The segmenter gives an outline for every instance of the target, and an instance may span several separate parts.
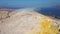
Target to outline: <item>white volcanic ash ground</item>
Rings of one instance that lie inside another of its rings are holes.
[[[36,28],[36,29],[39,28],[37,24],[39,24],[40,21],[42,17],[42,15],[40,17],[38,13],[34,12],[34,10],[30,10],[28,9],[28,10],[16,10],[16,11],[13,11],[8,14],[8,11],[4,11],[4,12],[2,12],[0,11],[1,13],[0,14],[1,14],[1,16],[4,16],[4,17],[1,17],[1,19],[3,19],[3,20],[0,20],[0,34],[24,34],[32,30],[33,28]],[[6,18],[7,16],[10,16],[10,17]],[[5,12],[6,15],[4,15],[4,12]],[[59,23],[60,23],[60,20]],[[6,15],[8,15],[6,16]],[[2,13],[2,14],[1,13]],[[3,14],[3,15],[2,14]],[[38,17],[38,18],[37,17]],[[3,18],[4,18],[4,19]],[[39,18],[40,18],[40,19]],[[36,27],[37,27],[37,28]]]

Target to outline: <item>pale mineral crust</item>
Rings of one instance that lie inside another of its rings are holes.
[[[39,30],[40,32],[38,25],[42,17],[42,14],[41,16],[38,12],[37,14],[34,10],[26,9],[28,10],[20,10],[10,11],[12,12],[8,11],[3,11],[5,10],[1,11],[0,12],[0,34],[25,34],[35,28]],[[37,19],[37,17],[38,17],[38,18]],[[48,18],[49,18],[49,17],[48,16]]]

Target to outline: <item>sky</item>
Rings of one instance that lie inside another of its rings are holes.
[[[10,7],[14,8],[25,7],[41,7],[54,5],[58,4],[60,1],[60,0],[0,0],[0,8],[5,7],[9,7],[12,8]]]

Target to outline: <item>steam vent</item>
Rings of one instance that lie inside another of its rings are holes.
[[[1,10],[0,13],[0,34],[59,34],[59,26],[58,22],[54,19],[41,14],[36,12],[37,11],[35,11],[31,9],[23,9],[21,10],[17,10],[11,11]]]

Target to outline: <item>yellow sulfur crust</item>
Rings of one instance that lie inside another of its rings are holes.
[[[57,26],[58,28],[58,25],[57,24],[52,22],[51,24],[51,20],[48,18],[44,17],[41,22],[40,24],[41,32],[38,34],[57,34],[58,30]],[[53,25],[52,26],[52,24],[53,24]]]
[[[35,28],[33,29],[29,32],[27,33],[30,34],[57,34],[58,30],[58,24],[53,21],[54,20],[42,15],[43,16],[39,24],[38,23],[40,30],[39,32],[38,29]],[[38,17],[37,16],[37,18],[38,18]],[[40,19],[40,18],[39,17],[39,19]]]

